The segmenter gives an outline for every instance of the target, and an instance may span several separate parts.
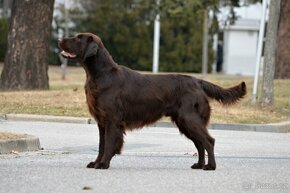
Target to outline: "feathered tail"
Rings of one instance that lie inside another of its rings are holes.
[[[230,105],[235,103],[245,96],[247,92],[245,82],[240,83],[240,84],[226,89],[214,84],[203,80],[199,80],[200,85],[201,87],[207,95],[207,96],[216,100],[221,103],[226,105]]]

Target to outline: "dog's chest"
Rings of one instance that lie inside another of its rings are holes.
[[[98,123],[102,125],[105,124],[105,113],[101,108],[99,104],[100,104],[98,94],[99,93],[97,88],[93,88],[88,85],[86,85],[85,88],[86,97],[88,108],[90,113],[95,119]]]

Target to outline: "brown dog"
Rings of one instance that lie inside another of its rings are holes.
[[[216,166],[214,154],[214,146],[215,140],[210,136],[206,127],[209,121],[211,109],[209,105],[208,98],[213,98],[223,104],[233,104],[246,94],[246,86],[244,82],[236,86],[226,89],[220,87],[211,83],[190,76],[178,75],[144,75],[123,66],[116,64],[98,36],[90,33],[82,33],[70,38],[65,38],[59,42],[59,47],[63,50],[62,55],[67,58],[74,59],[81,63],[86,72],[87,78],[85,85],[85,89],[88,107],[91,114],[98,123],[99,133],[99,152],[97,158],[94,162],[90,162],[86,167],[100,169],[108,169],[113,156],[120,153],[123,145],[123,136],[126,130],[132,130],[152,123],[164,116],[169,116],[174,123],[178,126],[180,132],[193,141],[198,151],[199,158],[197,163],[190,167],[194,169],[215,170]],[[208,154],[208,164],[205,166],[205,149]]]

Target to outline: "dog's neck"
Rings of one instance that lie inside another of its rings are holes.
[[[103,47],[104,48],[99,49],[97,54],[93,56],[88,58],[84,61],[83,66],[88,77],[97,77],[105,75],[109,72],[114,71],[118,68],[118,64],[116,64],[107,50]]]

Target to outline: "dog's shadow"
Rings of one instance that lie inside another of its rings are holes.
[[[83,146],[78,146],[68,147],[64,147],[57,149],[55,149],[53,150],[67,152],[73,154],[89,154],[96,155],[97,152],[98,154],[98,146],[94,145],[87,145]],[[138,149],[147,148],[155,148],[161,145],[157,144],[139,143],[126,143],[123,148],[123,151],[129,151],[136,150],[137,153]]]

